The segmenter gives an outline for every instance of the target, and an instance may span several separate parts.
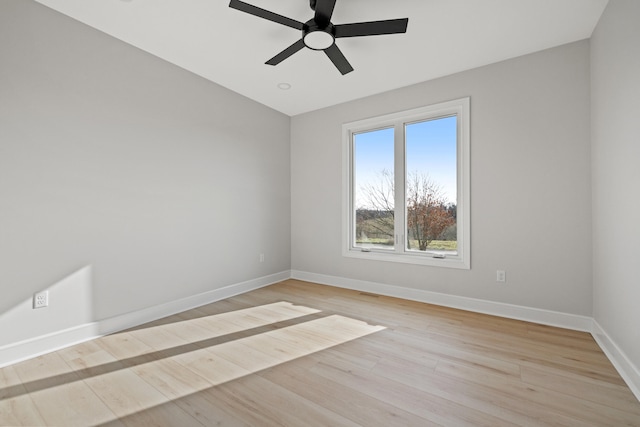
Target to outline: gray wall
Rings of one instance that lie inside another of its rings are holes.
[[[591,250],[590,102],[589,41],[582,41],[303,115],[292,117],[292,269],[307,272],[373,282],[590,316],[592,311]],[[346,122],[427,105],[464,96],[471,96],[471,271],[343,258],[341,254],[341,125]],[[496,284],[496,269],[507,270],[507,284]]]
[[[289,118],[28,0],[1,0],[0,5],[0,332],[0,345],[124,313],[290,269],[290,233]],[[33,292],[52,287],[50,308],[31,311],[30,302]],[[259,263],[259,253],[266,253],[265,263]]]
[[[592,150],[593,172],[593,234],[594,318],[604,330],[635,365],[636,375],[640,375],[640,309],[640,277],[638,273],[638,263],[640,252],[640,140],[638,129],[640,110],[640,28],[637,21],[640,17],[640,2],[633,0],[610,0],[608,5],[592,37]]]

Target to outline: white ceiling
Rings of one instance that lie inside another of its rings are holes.
[[[338,0],[331,21],[335,24],[409,17],[407,34],[337,39],[337,44],[356,71],[342,77],[324,53],[303,49],[275,67],[263,63],[300,38],[300,31],[229,8],[229,0],[35,0],[130,44],[290,116],[329,106],[590,37],[608,0]],[[308,0],[244,0],[246,2],[302,22],[313,17]],[[289,83],[291,90],[278,89],[278,83]]]

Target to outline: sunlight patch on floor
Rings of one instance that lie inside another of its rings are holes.
[[[48,420],[55,419],[66,425],[81,425],[103,423],[151,409],[164,412],[163,404],[260,371],[386,329],[340,315],[328,315],[320,318],[300,319],[304,316],[321,315],[321,311],[283,301],[256,307],[190,319],[179,319],[175,322],[157,322],[81,344],[8,367],[3,370],[5,381],[0,381],[0,391],[5,390],[5,399],[0,400],[0,423],[16,409],[16,403],[31,405]],[[264,331],[255,329],[298,318],[299,323]],[[180,417],[173,411],[168,417]],[[174,419],[179,424],[186,420]],[[245,334],[238,337],[233,334]]]

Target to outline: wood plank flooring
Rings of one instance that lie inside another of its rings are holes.
[[[640,426],[640,404],[589,334],[292,280],[287,281],[0,369],[0,425],[117,426],[600,426]]]

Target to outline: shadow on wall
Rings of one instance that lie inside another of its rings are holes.
[[[79,326],[93,321],[93,311],[92,290],[93,282],[92,265],[87,265],[72,273],[55,283],[36,292],[48,291],[49,305],[41,308],[33,308],[33,295],[29,295],[25,300],[6,310],[0,314],[0,352],[6,347],[59,331]]]

